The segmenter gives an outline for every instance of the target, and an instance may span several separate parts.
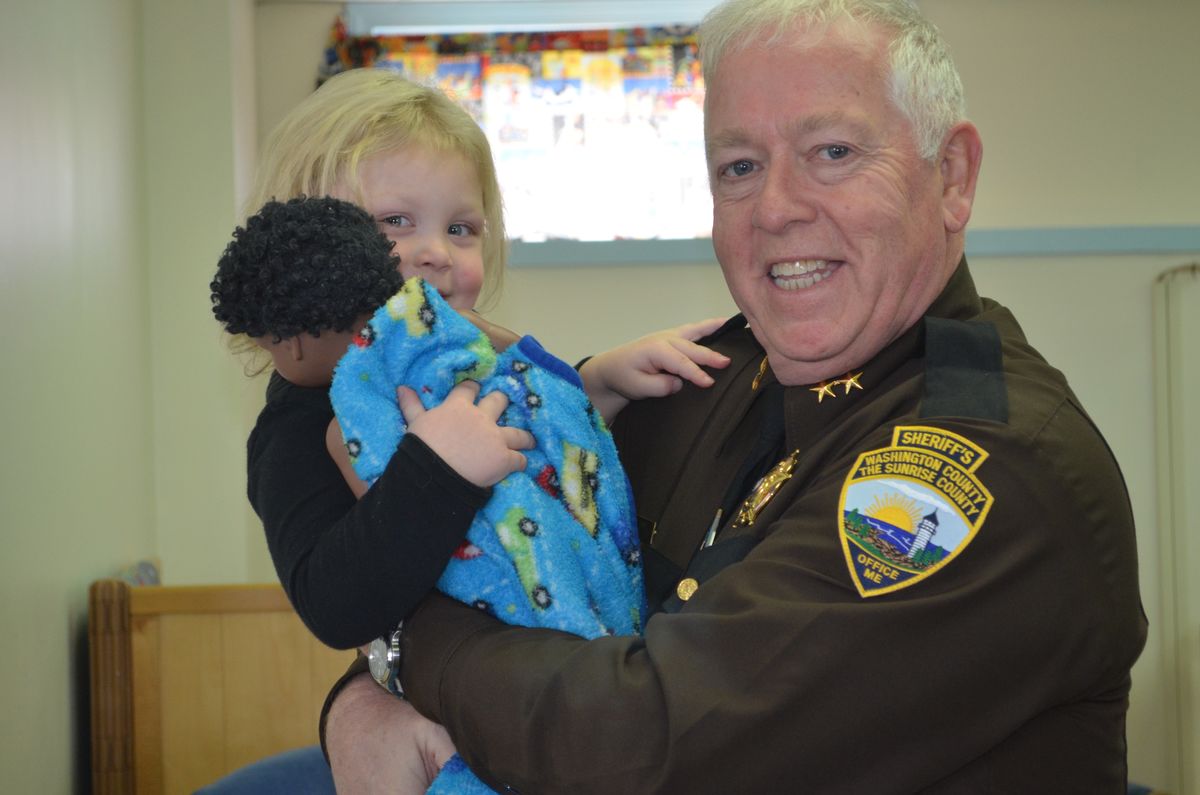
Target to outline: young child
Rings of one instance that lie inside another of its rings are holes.
[[[428,592],[462,542],[473,515],[486,501],[490,487],[525,463],[517,448],[524,437],[497,424],[503,395],[467,400],[461,391],[415,417],[376,485],[358,501],[329,455],[326,438],[336,433],[326,384],[295,384],[276,372],[268,385],[266,402],[248,442],[248,497],[262,522],[279,579],[301,618],[320,640],[336,648],[355,648],[390,632],[420,596]],[[460,314],[472,311],[482,291],[497,290],[506,257],[498,182],[485,134],[465,111],[435,89],[419,86],[385,70],[361,69],[335,76],[293,109],[268,138],[249,199],[254,211],[273,198],[332,195],[363,207],[394,246],[402,277],[421,276]],[[699,324],[635,343],[636,358],[619,349],[590,360],[580,374],[606,419],[632,397],[668,394],[685,378],[702,386],[712,382],[698,365],[723,366],[724,358],[683,338],[706,334],[712,324]],[[415,553],[392,527],[420,527],[423,545]],[[485,324],[487,333],[513,341],[516,336]],[[407,407],[420,403],[404,389],[400,400]],[[616,357],[634,363],[634,367],[607,367]],[[246,348],[261,348],[255,341],[240,333]],[[294,343],[280,340],[288,357]]]
[[[480,380],[483,394],[499,391],[511,401],[503,417],[508,428],[536,430],[536,446],[520,440],[528,464],[500,481],[472,525],[466,541],[437,582],[441,591],[511,623],[559,629],[588,637],[639,632],[644,608],[634,512],[612,440],[582,391],[578,374],[525,337],[498,356],[484,334],[455,312],[430,285],[415,277],[402,286],[392,246],[366,212],[344,201],[325,197],[268,203],[239,230],[223,254],[211,288],[215,315],[230,333],[246,333],[271,354],[279,374],[297,386],[321,386],[332,382],[332,398],[347,443],[330,451],[344,461],[347,447],[356,473],[372,483],[381,475],[406,429],[394,390],[401,383],[417,388],[425,405],[436,406],[462,379]],[[458,759],[450,762],[430,792],[485,791]],[[362,481],[347,473],[357,494],[365,490]],[[417,545],[421,539],[408,528],[399,528]]]
[[[293,382],[284,377],[292,361],[318,364],[308,351],[314,342],[341,332],[300,332],[299,339],[239,333],[243,348],[266,348],[281,365],[268,384],[267,400],[248,442],[248,495],[263,525],[279,578],[299,615],[320,640],[337,648],[357,647],[388,633],[436,581],[461,545],[475,513],[487,503],[491,486],[525,466],[528,432],[496,424],[506,401],[498,392],[476,400],[471,385],[460,385],[442,402],[425,410],[413,392],[401,387],[398,397],[410,424],[374,486],[358,500],[330,455],[327,438],[338,438],[325,376]],[[481,292],[497,289],[505,257],[499,190],[486,137],[468,114],[440,93],[380,70],[356,70],[334,77],[292,111],[269,136],[249,202],[256,209],[274,197],[333,196],[361,205],[393,244],[402,276],[421,276],[455,311],[468,316]],[[704,387],[712,381],[699,365],[724,367],[725,358],[691,342],[716,327],[708,321],[646,338],[590,359],[579,373],[604,417],[611,417],[631,398],[670,394],[686,379]],[[516,337],[473,317],[499,348]]]

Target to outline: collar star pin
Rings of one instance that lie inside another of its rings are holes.
[[[836,397],[836,393],[832,390],[841,382],[837,381],[823,381],[816,387],[811,388],[809,390],[817,393],[818,403],[822,402],[825,396]]]
[[[852,389],[864,390],[859,380],[864,373],[861,371],[856,374],[848,373],[843,377],[839,379],[828,381],[823,381],[815,387],[809,389],[817,394],[818,403],[821,403],[826,396],[833,398],[838,396],[834,389],[838,386],[843,386],[844,390],[843,395],[848,395]]]

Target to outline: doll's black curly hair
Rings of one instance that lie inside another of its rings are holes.
[[[369,214],[355,205],[329,197],[315,198],[299,197],[284,202],[270,201],[238,229],[219,260],[217,273],[210,285],[214,315],[229,333],[259,337],[271,335],[275,342],[303,333],[319,336],[322,330],[348,331],[355,321],[381,305],[398,290],[403,281],[398,269],[399,258],[391,253],[393,242],[380,232]]]

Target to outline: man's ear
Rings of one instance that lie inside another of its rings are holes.
[[[940,166],[943,182],[943,216],[946,229],[952,234],[960,232],[964,229],[970,217],[982,158],[982,143],[977,128],[969,121],[962,121],[950,129],[943,146]]]

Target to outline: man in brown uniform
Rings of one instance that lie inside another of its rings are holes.
[[[700,35],[707,87],[705,130],[714,209],[714,248],[741,314],[706,343],[733,358],[714,386],[628,406],[614,430],[635,493],[651,600],[659,608],[641,636],[584,640],[559,633],[511,627],[442,597],[432,596],[404,623],[402,684],[418,711],[445,726],[462,756],[490,783],[524,792],[699,793],[1124,792],[1129,670],[1144,644],[1146,626],[1137,589],[1134,531],[1125,487],[1113,456],[1062,377],[1030,347],[1009,311],[977,294],[962,252],[983,148],[974,125],[965,120],[960,82],[938,33],[906,2],[730,0],[708,17]],[[367,755],[389,704],[354,681],[356,697],[335,700],[329,730],[335,775],[349,784],[347,747]],[[583,377],[603,378],[604,362],[592,360]]]

